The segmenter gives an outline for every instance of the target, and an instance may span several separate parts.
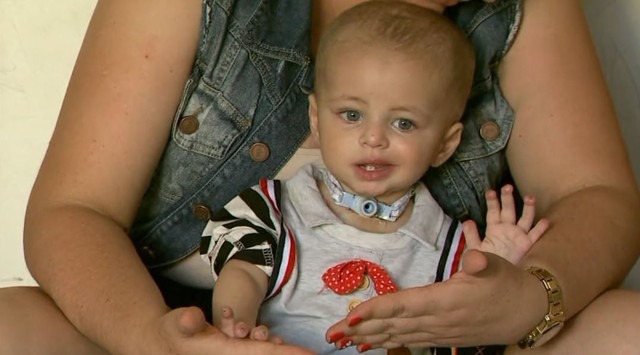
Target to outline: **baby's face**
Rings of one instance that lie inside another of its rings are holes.
[[[328,168],[342,183],[346,190],[362,195],[374,197],[389,204],[404,194],[426,171],[430,165],[437,163],[443,139],[454,123],[444,90],[445,79],[440,77],[437,68],[432,68],[425,60],[417,60],[408,55],[367,46],[345,46],[333,46],[327,58],[326,70],[319,79],[311,109],[312,126],[320,144],[324,161]]]

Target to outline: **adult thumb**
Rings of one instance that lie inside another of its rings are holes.
[[[201,332],[206,328],[207,324],[206,319],[202,310],[196,307],[188,307],[186,308],[179,308],[171,311],[171,317],[180,335],[185,337],[189,337]]]
[[[466,274],[470,275],[474,275],[479,273],[487,269],[488,265],[488,260],[486,255],[482,252],[474,249],[470,249],[463,255],[462,264],[462,271]]]

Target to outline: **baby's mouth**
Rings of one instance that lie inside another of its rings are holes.
[[[364,170],[369,172],[371,171],[375,171],[379,169],[380,167],[379,165],[367,164],[362,164],[364,165],[360,165]]]

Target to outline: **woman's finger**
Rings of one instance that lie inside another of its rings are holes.
[[[346,318],[331,326],[326,333],[326,340],[332,343],[346,335],[357,333],[361,335],[381,334],[388,333],[390,330],[396,332],[403,331],[405,332],[416,328],[417,325],[410,323],[394,323],[390,319],[399,318],[414,320],[420,315],[432,313],[433,301],[428,290],[436,285],[431,285],[423,287],[413,288],[402,290],[396,293],[375,297],[364,302],[359,305],[348,314]],[[405,327],[401,331],[398,326]]]
[[[206,328],[208,324],[202,311],[196,307],[190,307],[186,308],[181,308],[171,311],[169,317],[170,322],[169,326],[175,328],[181,336],[189,337],[201,332]]]

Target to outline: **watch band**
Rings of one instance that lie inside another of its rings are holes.
[[[541,345],[545,343],[558,333],[564,324],[565,319],[563,307],[562,294],[560,286],[553,275],[546,270],[538,267],[531,267],[526,270],[538,278],[543,285],[547,294],[548,304],[548,308],[547,313],[539,324],[521,340],[517,343],[520,348],[533,348]]]

